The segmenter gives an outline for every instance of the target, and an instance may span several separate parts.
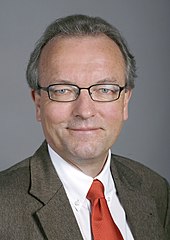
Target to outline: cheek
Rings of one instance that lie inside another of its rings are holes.
[[[111,107],[109,111],[111,112],[112,118],[121,122],[122,124],[122,122],[127,120],[128,118],[128,105],[130,97],[130,94],[125,94],[127,95],[124,95],[118,100],[112,103],[114,104],[112,108]]]
[[[109,104],[108,106],[104,108],[104,110],[103,114],[105,115],[105,120],[111,125],[113,125],[117,122],[122,122],[124,118],[123,108],[122,104],[119,104],[119,102],[113,102],[115,103],[111,103],[109,107]]]
[[[55,125],[66,122],[69,117],[69,110],[66,106],[56,103],[51,102],[48,104],[44,104],[46,105],[41,106],[41,120],[42,124],[48,125],[52,125],[55,124]]]
[[[115,104],[111,107],[106,107],[105,114],[105,119],[104,117],[105,123],[106,142],[109,144],[110,147],[114,144],[116,140],[119,135],[123,125],[123,110],[120,105],[116,103],[117,104],[113,103]]]

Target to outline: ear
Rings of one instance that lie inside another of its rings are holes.
[[[124,102],[123,117],[124,121],[128,119],[128,107],[130,99],[132,95],[132,90],[127,90],[125,93],[124,98]]]
[[[35,90],[31,90],[31,95],[35,105],[36,114],[36,118],[38,122],[41,122],[41,103],[40,105],[41,101],[41,97],[40,94],[36,91]]]

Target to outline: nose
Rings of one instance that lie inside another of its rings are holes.
[[[78,98],[74,103],[74,108],[73,112],[74,116],[79,117],[85,120],[86,119],[90,118],[94,116],[95,116],[96,112],[95,102],[93,101],[89,95],[88,91],[86,89],[82,89],[80,94]]]

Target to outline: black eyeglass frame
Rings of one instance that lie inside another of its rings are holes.
[[[122,91],[127,88],[127,82],[122,88],[120,85],[116,84],[108,83],[110,84],[104,83],[94,84],[87,88],[81,88],[78,86],[74,84],[66,83],[59,83],[55,84],[50,84],[49,86],[45,87],[44,87],[39,84],[38,85],[38,89],[37,87],[38,92],[40,90],[46,91],[48,94],[48,96],[51,101],[60,102],[72,102],[77,100],[81,92],[81,90],[88,90],[89,95],[92,100],[96,102],[110,102],[115,101],[119,99]],[[95,100],[93,99],[92,94],[90,91],[91,88],[95,86],[99,86],[102,85],[100,86],[105,85],[113,85],[118,87],[119,89],[119,93],[117,98],[112,100],[105,101]],[[77,94],[76,98],[72,100],[66,101],[62,101],[54,100],[52,97],[51,99],[50,91],[50,87],[55,86],[57,85],[63,85],[76,87],[78,91]]]

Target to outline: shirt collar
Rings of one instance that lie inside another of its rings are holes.
[[[78,210],[81,208],[86,199],[86,196],[91,185],[94,179],[92,177],[88,176],[81,171],[64,160],[48,145],[48,150],[53,164],[60,179],[64,186],[66,193],[71,204]],[[94,178],[99,180],[103,183],[105,190],[105,196],[106,196],[110,195],[112,191],[115,191],[115,187],[113,183],[113,180],[111,176],[110,167],[111,156],[111,152],[109,149],[108,157],[103,169],[98,176]]]

